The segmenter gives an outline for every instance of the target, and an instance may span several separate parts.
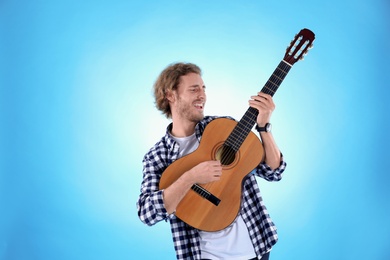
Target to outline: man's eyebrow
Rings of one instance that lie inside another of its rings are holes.
[[[194,88],[197,87],[202,88],[206,88],[205,84],[204,86],[203,84],[202,86],[198,84],[193,84],[195,85],[191,85],[190,88]]]

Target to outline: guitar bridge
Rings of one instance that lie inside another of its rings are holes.
[[[205,189],[199,185],[195,184],[190,188],[202,197],[206,199],[212,203],[216,206],[218,206],[221,201],[221,200]]]

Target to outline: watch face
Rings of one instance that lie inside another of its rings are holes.
[[[267,132],[271,132],[272,126],[270,123],[267,123],[265,127],[265,131]]]

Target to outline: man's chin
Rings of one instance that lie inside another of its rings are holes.
[[[204,116],[203,112],[202,114],[200,114],[196,116],[194,116],[192,120],[193,122],[197,122],[201,121],[204,117]]]

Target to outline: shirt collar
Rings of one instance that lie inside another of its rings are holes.
[[[171,123],[167,126],[166,131],[165,140],[169,150],[173,150],[177,144],[177,142],[172,138],[171,133],[170,135],[173,125],[173,123]],[[206,119],[204,118],[197,123],[195,127],[195,133],[198,140],[199,142],[206,125]]]

